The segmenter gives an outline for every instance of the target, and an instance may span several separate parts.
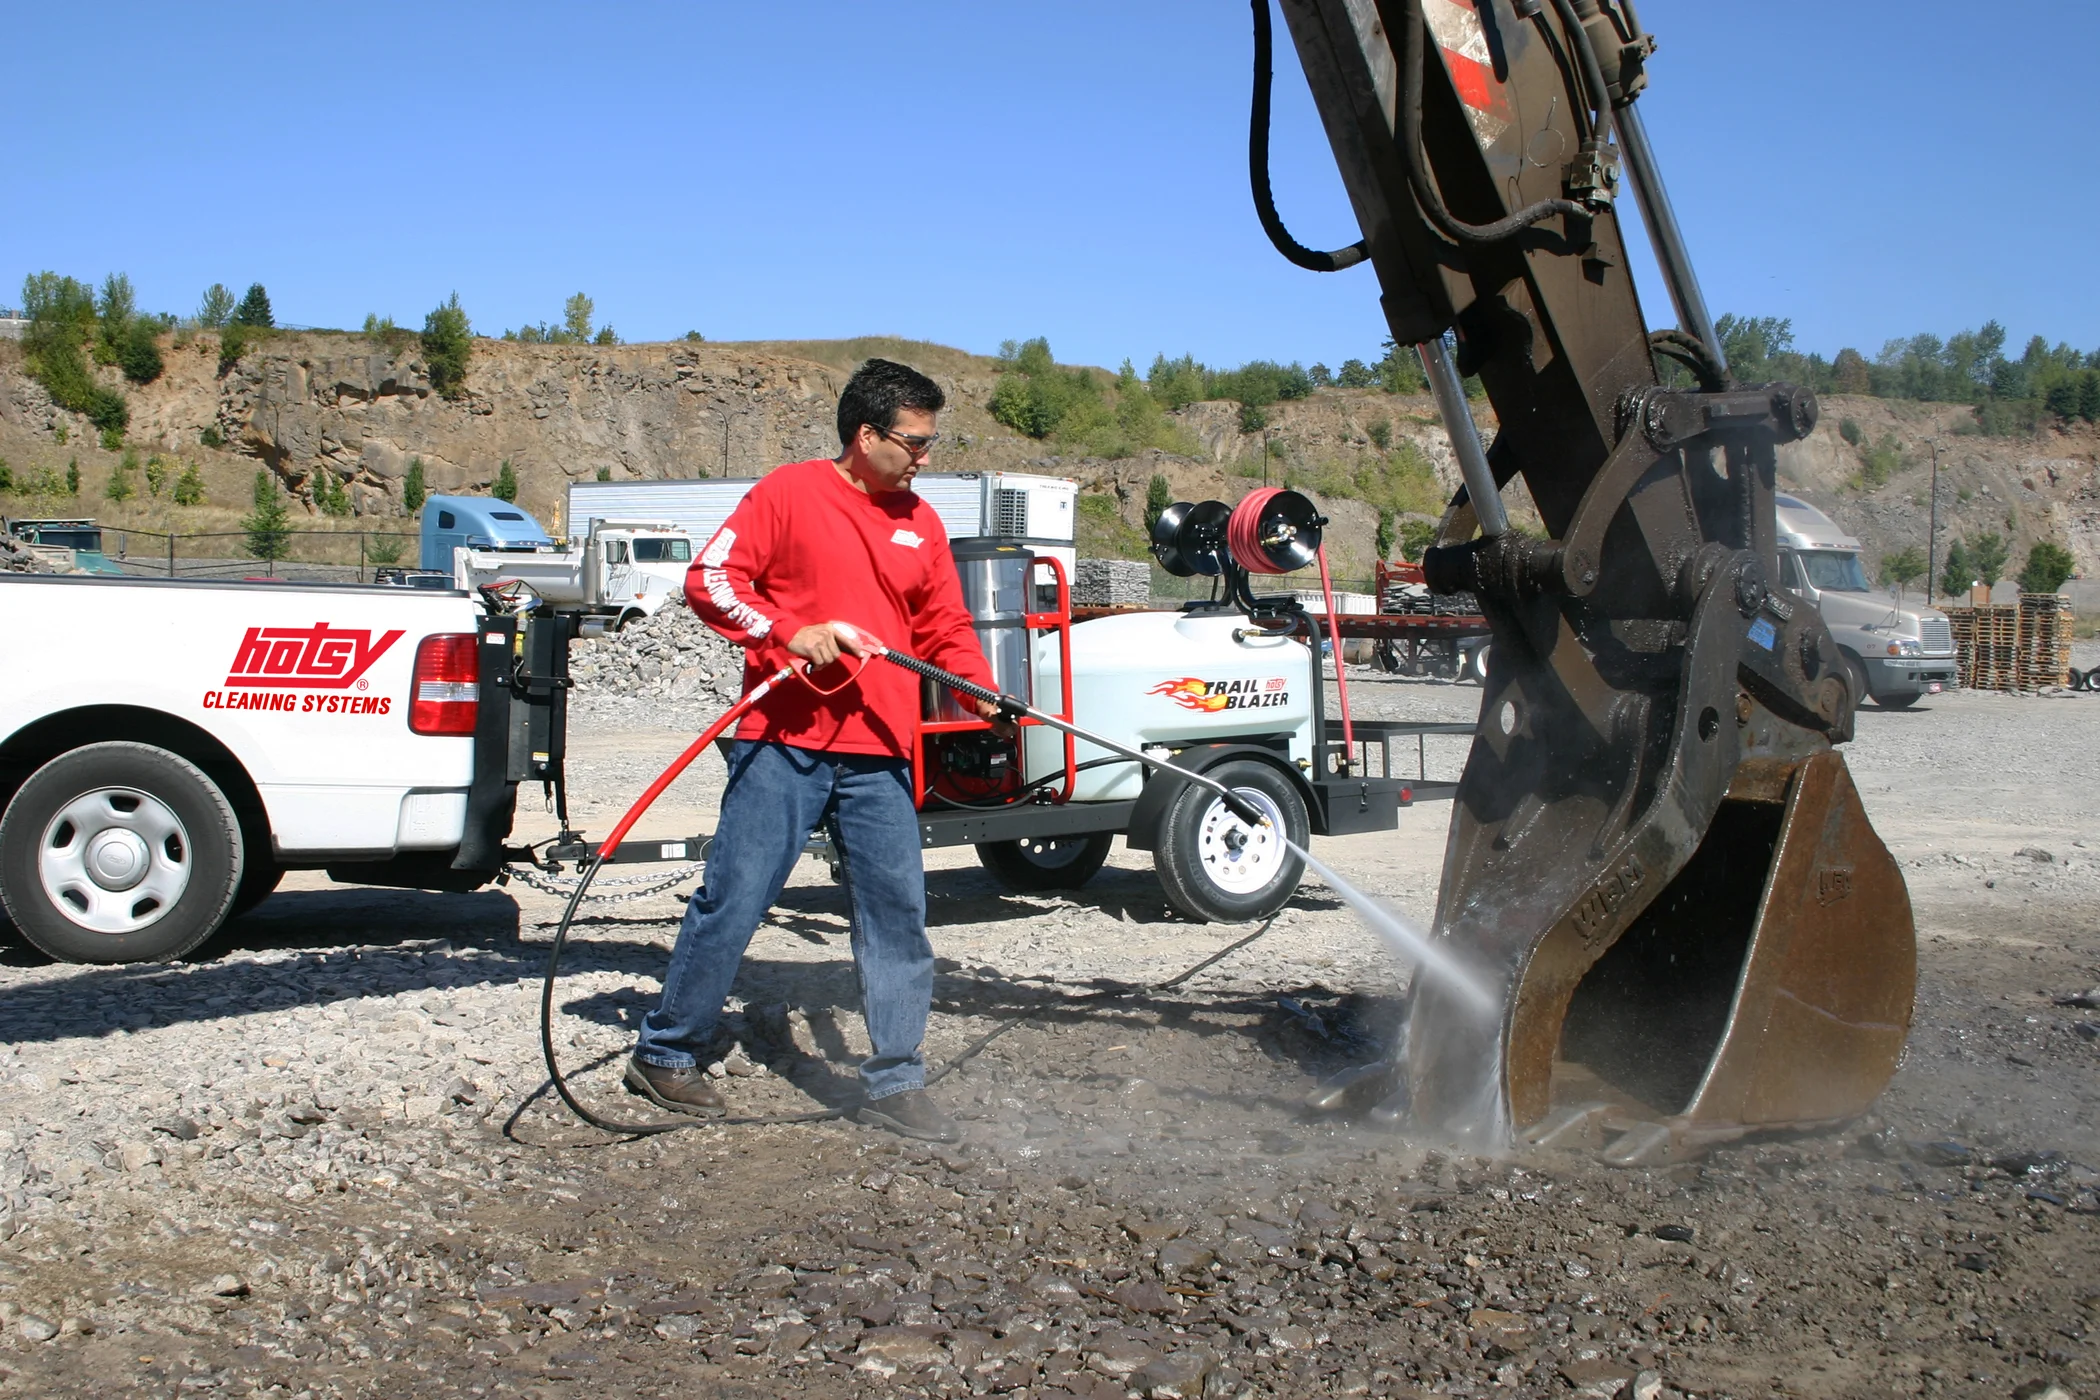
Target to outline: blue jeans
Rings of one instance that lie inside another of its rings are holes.
[[[782,889],[812,829],[827,827],[838,850],[851,912],[851,940],[872,1053],[860,1066],[860,1081],[869,1100],[924,1086],[921,1046],[930,1008],[934,960],[926,933],[923,865],[907,760],[832,753],[740,740],[732,747],[728,780],[702,886],[692,895],[666,975],[659,1007],[644,1018],[635,1054],[664,1069],[692,1066],[709,1045],[749,941]]]

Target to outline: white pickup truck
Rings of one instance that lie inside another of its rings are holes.
[[[16,930],[38,949],[61,960],[112,963],[180,957],[269,894],[287,869],[319,868],[347,882],[452,890],[476,889],[502,866],[518,781],[559,782],[565,722],[566,647],[573,619],[530,620],[491,611],[468,593],[344,585],[16,575],[0,577],[0,615],[8,619],[9,682],[0,692],[0,900]]]

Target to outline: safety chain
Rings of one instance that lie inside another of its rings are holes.
[[[670,889],[705,871],[705,863],[692,863],[675,868],[669,875],[651,874],[631,877],[622,881],[598,881],[593,888],[609,886],[614,891],[605,894],[591,893],[585,896],[587,902],[621,903],[648,897]],[[514,863],[504,867],[504,874],[535,890],[566,899],[575,892],[576,880],[558,881],[548,877],[533,866]]]

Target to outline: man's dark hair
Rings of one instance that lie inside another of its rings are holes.
[[[865,361],[852,375],[841,394],[837,412],[837,428],[842,448],[851,444],[863,423],[885,431],[894,427],[899,412],[908,409],[935,414],[945,406],[945,395],[932,379],[906,365],[876,358]]]

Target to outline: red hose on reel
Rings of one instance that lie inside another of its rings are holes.
[[[1290,522],[1271,508],[1287,493],[1280,488],[1265,487],[1249,492],[1234,508],[1227,524],[1226,543],[1233,557],[1251,573],[1278,575],[1302,566],[1302,559],[1290,563],[1292,555],[1302,553],[1303,541],[1297,537],[1301,528],[1311,528],[1311,522]],[[1345,746],[1345,764],[1353,766],[1354,752],[1353,729],[1342,647],[1327,557],[1314,527],[1314,550],[1319,566],[1329,634],[1333,647]]]

